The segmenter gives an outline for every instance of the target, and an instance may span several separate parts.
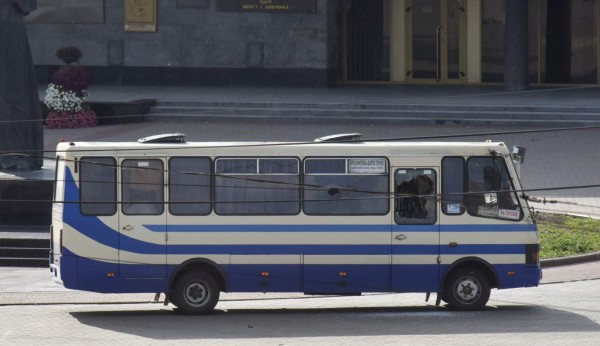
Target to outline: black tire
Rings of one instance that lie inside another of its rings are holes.
[[[178,278],[173,287],[171,294],[171,301],[177,306],[179,311],[185,314],[193,315],[201,315],[211,313],[219,300],[220,293],[218,285],[213,276],[205,272],[193,271],[184,274]]]
[[[479,310],[484,308],[489,299],[491,290],[489,280],[485,274],[478,269],[470,268],[461,268],[450,275],[445,282],[445,290],[443,296],[444,300],[448,303],[449,307],[456,310]]]

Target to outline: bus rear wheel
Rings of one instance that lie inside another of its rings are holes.
[[[483,309],[489,299],[491,288],[489,280],[485,274],[478,269],[470,268],[461,268],[450,275],[445,284],[445,290],[443,296],[444,300],[448,303],[449,307],[456,310],[478,310]]]
[[[199,315],[211,313],[219,300],[220,293],[218,285],[214,278],[209,274],[205,272],[195,271],[183,274],[175,283],[171,295],[172,302],[178,307],[179,311],[185,314],[192,314]]]

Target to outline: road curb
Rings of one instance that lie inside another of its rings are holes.
[[[560,266],[564,265],[577,264],[587,262],[600,260],[600,252],[591,253],[583,255],[573,256],[561,258],[557,258],[542,260],[540,261],[540,265],[542,268],[546,268]]]

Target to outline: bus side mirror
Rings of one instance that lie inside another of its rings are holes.
[[[517,175],[520,176],[520,172],[521,164],[524,163],[525,154],[526,152],[526,148],[518,146],[513,146],[513,150],[512,151],[511,156]]]
[[[520,163],[524,163],[524,160],[526,152],[526,148],[518,146],[513,146],[512,155],[512,160]]]

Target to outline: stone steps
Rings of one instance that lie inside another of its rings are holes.
[[[49,234],[40,232],[2,232],[0,236],[0,266],[23,267],[49,267]]]
[[[158,102],[146,116],[145,121],[201,120],[214,121],[221,119],[228,120],[242,120],[247,119],[268,121],[321,122],[337,122],[350,121],[362,123],[412,123],[435,124],[453,123],[458,124],[494,124],[510,126],[540,125],[575,126],[596,125],[600,124],[600,108],[588,107],[556,107],[534,106],[529,107],[497,105],[484,106],[478,105],[424,105],[420,104],[402,105],[380,104],[316,104],[296,103],[200,102]]]

